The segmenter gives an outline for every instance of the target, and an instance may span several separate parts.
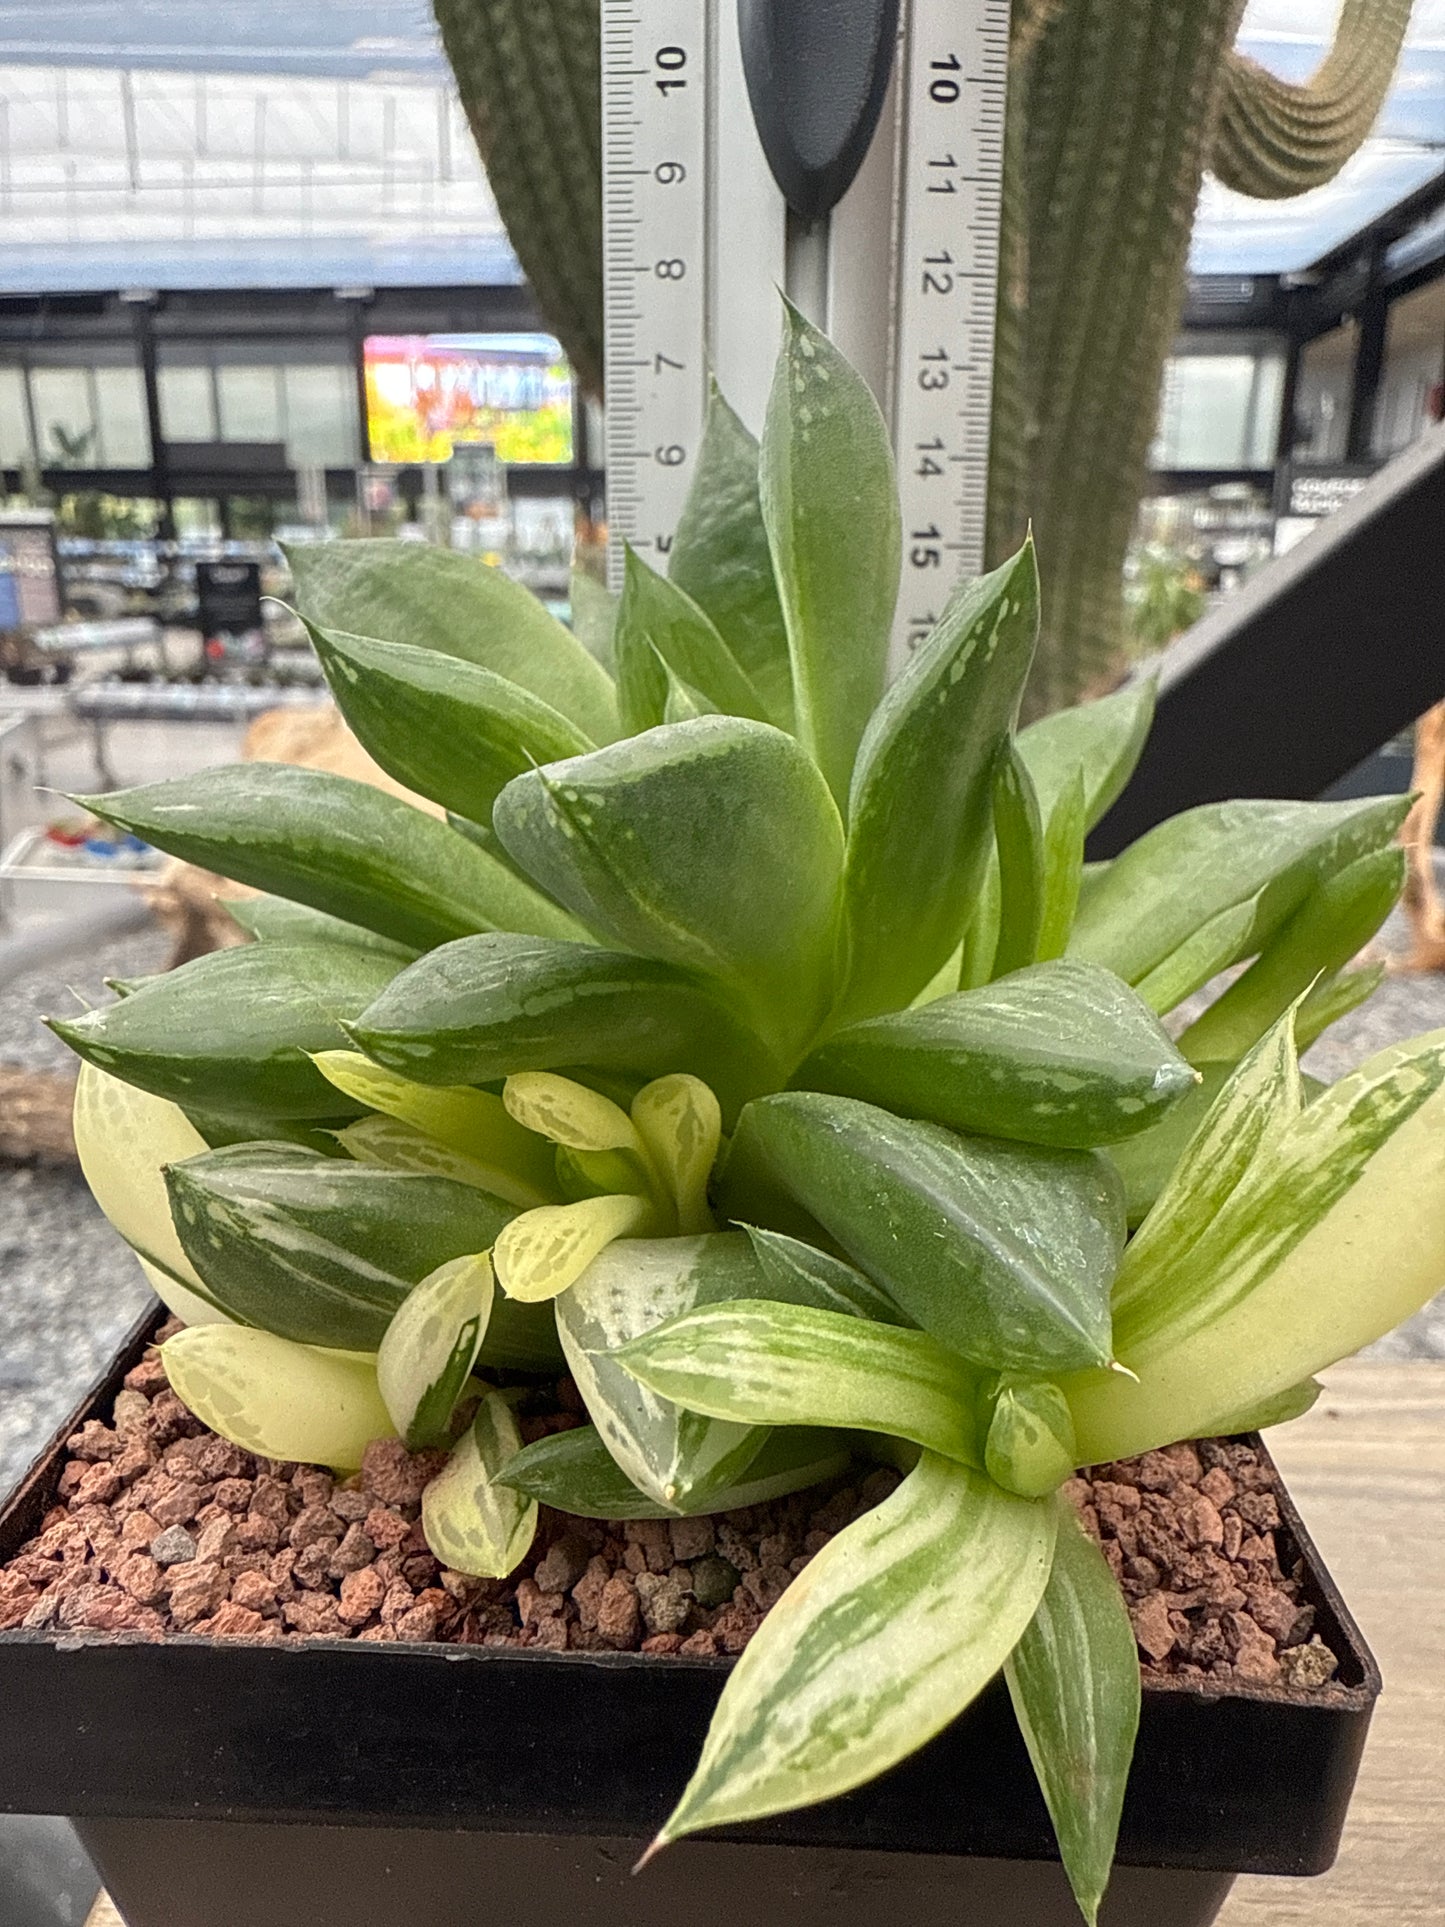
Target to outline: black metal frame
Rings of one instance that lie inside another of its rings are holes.
[[[1168,648],[1157,663],[1160,693],[1155,724],[1129,786],[1089,839],[1090,857],[1107,858],[1171,813],[1233,796],[1315,798],[1445,695],[1445,424],[1438,424],[1367,482],[1356,497],[1322,521],[1300,545],[1262,569]]]
[[[1285,348],[1286,366],[1275,467],[1270,471],[1238,470],[1212,472],[1165,470],[1155,474],[1150,485],[1157,493],[1188,494],[1226,482],[1248,482],[1273,494],[1278,509],[1293,441],[1293,420],[1301,354],[1306,346],[1353,316],[1358,319],[1345,458],[1352,462],[1370,459],[1372,427],[1384,363],[1389,311],[1395,302],[1445,274],[1445,231],[1430,256],[1392,271],[1388,260],[1390,248],[1445,204],[1444,171],[1379,215],[1301,275],[1222,275],[1194,277],[1188,285],[1182,326],[1193,335],[1246,330],[1277,335]]]

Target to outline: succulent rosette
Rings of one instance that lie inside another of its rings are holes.
[[[1016,728],[1040,614],[1031,548],[956,590],[892,684],[885,675],[902,540],[888,437],[868,390],[826,340],[790,313],[761,445],[715,397],[693,492],[662,576],[632,553],[617,606],[593,591],[581,640],[503,575],[459,554],[381,541],[297,550],[296,594],[340,709],[375,761],[434,810],[329,773],[254,763],[83,801],[148,842],[264,892],[232,906],[253,943],[198,959],[56,1029],[82,1057],[76,1136],[94,1193],[185,1327],[163,1350],[176,1391],[217,1432],[266,1455],[353,1468],[378,1434],[451,1452],[422,1512],[436,1556],[466,1574],[503,1575],[527,1552],[540,1505],[613,1520],[723,1511],[810,1486],[871,1455],[906,1474],[894,1493],[811,1559],[731,1671],[698,1770],[660,1839],[820,1800],[866,1781],[930,1738],[1003,1667],[1082,1909],[1092,1919],[1107,1878],[1139,1705],[1139,1663],[1119,1589],[1057,1490],[1076,1467],[1304,1410],[1315,1371],[1392,1327],[1445,1282],[1445,1034],[1387,1051],[1326,1092],[1300,1076],[1298,1050],[1372,989],[1378,972],[1348,968],[1399,892],[1404,801],[1218,803],[1171,818],[1104,865],[1085,861],[1085,836],[1126,782],[1151,720],[1148,685]],[[522,1447],[506,1378],[566,1366],[591,1422]],[[1229,987],[1183,1030],[1160,1020],[1236,965]]]

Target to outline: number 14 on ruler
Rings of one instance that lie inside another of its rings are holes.
[[[758,129],[778,102],[759,99],[759,67],[746,71],[739,10],[757,26],[761,0],[645,0],[603,0],[604,185],[607,324],[607,453],[612,582],[619,586],[623,540],[663,569],[701,440],[709,371],[754,434],[760,429],[779,335],[780,286],[826,331],[871,384],[894,436],[905,522],[904,568],[894,640],[898,654],[929,627],[954,580],[982,565],[1009,0],[901,0],[901,43],[861,164],[823,219],[804,219],[786,200]],[[818,60],[837,55],[836,34],[816,36]]]

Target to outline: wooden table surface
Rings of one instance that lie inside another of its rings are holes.
[[[1316,1543],[1381,1666],[1386,1687],[1374,1717],[1338,1860],[1330,1873],[1312,1880],[1239,1879],[1218,1927],[1440,1927],[1445,1921],[1445,1363],[1349,1363],[1323,1374],[1326,1391],[1309,1415],[1269,1435],[1269,1445]]]
[[[1375,1715],[1340,1854],[1332,1872],[1312,1880],[1240,1879],[1220,1918],[1219,1927],[1441,1927],[1445,1920],[1445,1363],[1350,1363],[1324,1374],[1325,1394],[1306,1417],[1270,1435],[1270,1444],[1308,1527],[1382,1667],[1386,1689]],[[101,1895],[86,1927],[124,1927],[109,1901]]]

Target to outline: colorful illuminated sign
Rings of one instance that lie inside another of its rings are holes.
[[[480,335],[370,336],[365,341],[365,374],[371,457],[377,463],[448,462],[455,443],[492,442],[502,464],[567,464],[573,459],[573,389],[571,372],[555,339],[544,334]]]

